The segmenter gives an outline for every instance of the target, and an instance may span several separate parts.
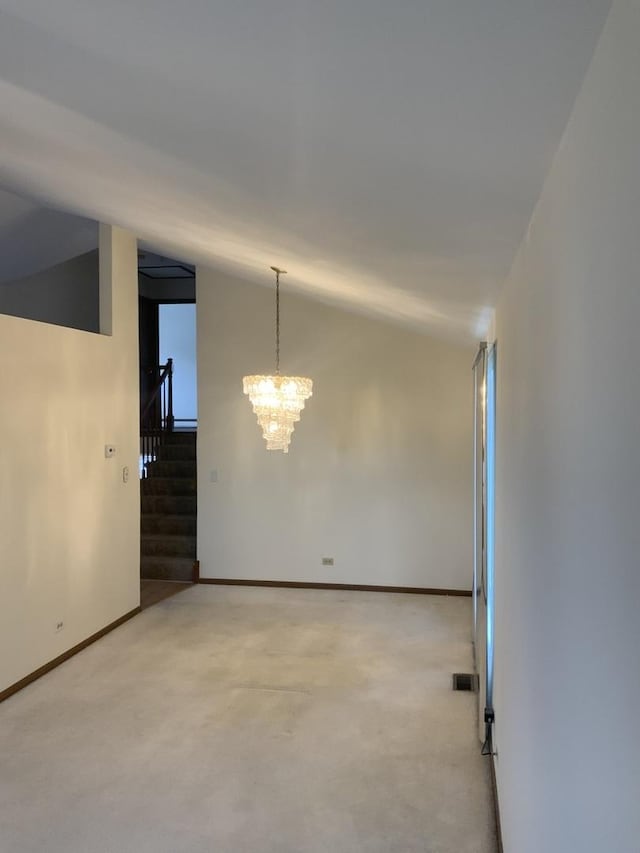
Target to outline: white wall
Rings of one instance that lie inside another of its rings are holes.
[[[0,691],[129,611],[139,604],[139,484],[137,474],[138,436],[137,268],[136,239],[121,230],[101,225],[101,274],[113,290],[113,337],[106,336],[0,315],[0,398],[3,402],[0,423],[1,471],[0,490]],[[104,444],[115,444],[118,450],[114,459],[104,459]],[[125,486],[122,477],[122,466],[129,465],[132,476]],[[56,622],[64,621],[63,631],[55,633]]]
[[[173,358],[173,413],[179,427],[194,427],[195,423],[183,423],[197,420],[197,367],[196,344],[196,305],[192,303],[184,304],[162,304],[158,305],[159,335],[159,352],[160,364],[166,364],[169,358]]]
[[[397,326],[356,316],[297,296],[282,288],[282,371],[312,377],[315,391],[295,429],[289,455],[267,451],[249,402],[242,392],[242,376],[274,370],[274,288],[254,285],[201,267],[197,274],[199,403],[198,468],[198,551],[202,576],[469,589],[471,584],[472,439],[471,350],[425,337]],[[335,557],[335,567],[321,566],[322,556]],[[217,471],[218,482],[211,482],[211,470]]]
[[[614,6],[531,224],[499,304],[497,314],[498,363],[496,601],[496,676],[497,770],[506,853],[634,853],[640,849],[640,503],[640,9],[639,0],[619,0]]]
[[[22,279],[0,284],[0,313],[97,332],[99,325],[98,251],[93,250]]]

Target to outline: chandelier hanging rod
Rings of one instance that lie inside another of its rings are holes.
[[[274,266],[269,267],[276,273],[276,375],[280,374],[279,366],[280,362],[280,300],[279,291],[280,287],[279,283],[280,275],[284,275],[288,271]]]

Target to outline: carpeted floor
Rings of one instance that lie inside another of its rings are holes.
[[[451,672],[471,669],[469,599],[357,592],[194,586],[150,608],[0,706],[0,848],[7,853],[495,853],[488,761],[480,756],[475,724],[475,695],[451,692]]]

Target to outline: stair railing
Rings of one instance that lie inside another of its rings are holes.
[[[141,446],[140,477],[145,479],[148,475],[148,465],[156,459],[158,447],[164,443],[164,439],[167,433],[173,432],[175,421],[173,413],[173,360],[169,357],[166,364],[150,368],[148,372],[155,377],[155,381],[146,399],[141,406],[140,427]]]

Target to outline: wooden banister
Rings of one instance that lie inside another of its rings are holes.
[[[175,422],[173,411],[173,360],[169,357],[166,364],[151,368],[151,372],[156,374],[157,378],[146,400],[141,406],[140,425],[141,449],[141,478],[147,477],[147,465],[155,460],[158,447],[163,443],[165,434],[173,431]]]

